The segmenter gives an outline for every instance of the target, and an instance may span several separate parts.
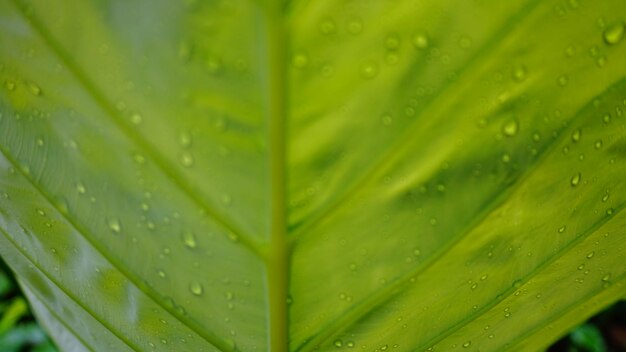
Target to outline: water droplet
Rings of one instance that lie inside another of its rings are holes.
[[[207,59],[205,63],[205,66],[209,74],[213,75],[217,75],[222,69],[222,62],[220,58],[214,55],[210,55]]]
[[[515,136],[518,132],[519,128],[519,124],[517,120],[513,118],[514,119],[510,119],[504,123],[502,127],[502,131],[504,135],[510,137]]]
[[[571,186],[574,187],[578,186],[581,180],[581,173],[579,172],[573,176],[572,177],[570,181]]]
[[[221,200],[222,204],[224,204],[226,206],[230,206],[232,203],[232,198],[228,193],[227,195],[226,193],[222,195]]]
[[[190,153],[186,152],[181,154],[180,159],[181,164],[185,167],[189,167],[193,166],[194,162],[194,158],[193,157]]]
[[[44,140],[42,138],[38,138],[36,141],[37,146],[39,147],[43,147],[44,145]]]
[[[338,339],[336,339],[333,343],[335,347],[339,348],[343,347],[343,343],[342,340]]]
[[[137,164],[141,164],[140,165],[145,163],[145,157],[142,155],[137,153],[133,155],[133,159]]]
[[[164,278],[166,277],[166,273],[162,270],[160,268],[157,272],[157,274],[160,278]]]
[[[428,47],[429,45],[429,38],[427,34],[422,32],[420,33],[416,33],[413,37],[413,44],[416,48],[420,49],[424,49]]]
[[[354,35],[360,34],[363,30],[363,24],[360,18],[353,18],[349,20],[348,25],[348,32]]]
[[[606,210],[606,214],[610,216],[611,215],[613,215],[614,210],[613,208],[609,208]]]
[[[578,143],[576,142],[580,141],[582,133],[581,129],[576,129],[576,130],[572,132],[571,138],[574,143]]]
[[[308,65],[309,59],[308,55],[304,52],[300,51],[293,54],[292,59],[292,63],[294,67],[300,69],[304,68]]]
[[[41,209],[38,209],[36,210],[37,212],[40,216],[44,216],[46,215],[45,211]]]
[[[120,221],[116,218],[109,218],[108,221],[108,226],[112,232],[113,231],[115,233],[120,233],[121,229],[121,225]]]
[[[381,352],[382,351],[386,351],[388,349],[388,345],[384,345],[380,347]]]
[[[335,32],[336,30],[336,26],[335,22],[331,19],[325,19],[320,22],[319,27],[320,32],[325,35],[329,35]]]
[[[527,75],[527,70],[525,66],[523,65],[519,65],[513,68],[513,79],[518,82],[521,82],[525,80]]]
[[[607,282],[610,280],[611,276],[610,272],[609,274],[605,275],[602,279],[602,281]]]
[[[624,23],[620,21],[611,25],[607,27],[603,34],[603,38],[606,44],[611,45],[615,45],[621,41],[624,35]]]
[[[379,68],[377,63],[373,61],[367,61],[361,65],[360,70],[361,77],[367,79],[371,79],[377,76],[379,71]]]
[[[465,348],[469,348],[471,345],[471,341],[468,341],[466,342],[462,345],[464,349]]]
[[[464,35],[460,37],[459,41],[459,45],[462,49],[466,49],[470,48],[472,44],[472,39],[468,36]]]
[[[396,50],[399,48],[400,44],[400,39],[398,35],[394,33],[388,35],[385,40],[385,47],[389,50]]]
[[[346,344],[347,347],[349,348],[353,348],[355,345],[356,344],[352,341],[348,341]]]
[[[382,124],[386,126],[388,126],[392,124],[393,120],[391,115],[389,114],[384,114],[381,118]]]
[[[608,200],[610,195],[607,193],[602,197],[602,202],[606,202]]]
[[[42,90],[41,89],[36,83],[31,81],[32,82],[28,82],[27,85],[30,91],[33,95],[38,96],[42,94]]]
[[[190,283],[189,288],[190,292],[194,295],[196,296],[200,296],[203,294],[204,290],[203,286],[198,282],[196,281],[194,281]]]
[[[505,164],[506,163],[510,162],[511,158],[510,160],[510,155],[507,153],[506,153],[502,155],[502,160]]]
[[[12,81],[6,80],[4,86],[5,84],[5,88],[9,91],[14,91],[16,87],[16,84]]]
[[[601,148],[603,143],[602,140],[597,140],[594,145],[594,148],[597,150]]]
[[[561,75],[560,77],[559,75],[558,82],[559,86],[563,87],[567,85],[569,81],[569,79],[567,75]]]
[[[593,257],[595,253],[593,250],[592,252],[588,253],[586,257],[588,259],[594,258]]]
[[[196,248],[197,245],[195,235],[191,232],[187,232],[189,231],[182,233],[182,239],[185,246],[191,249]]]
[[[142,115],[138,113],[135,113],[130,116],[130,120],[133,124],[138,125],[142,122]]]
[[[82,183],[78,183],[76,186],[77,192],[82,195],[86,193],[86,189],[84,185]]]
[[[486,280],[488,278],[488,274],[485,274],[481,276],[480,279],[482,281]]]
[[[560,227],[558,230],[559,233],[563,233],[566,229],[566,228],[565,224],[564,226]]]

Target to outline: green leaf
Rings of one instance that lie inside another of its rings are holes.
[[[488,351],[541,349],[578,323],[626,293],[625,224],[626,80],[624,25],[626,4],[619,1],[330,1],[96,1],[0,1],[0,253],[17,274],[37,315],[63,350],[299,351],[349,349],[414,351],[463,349]]]
[[[588,324],[584,324],[573,331],[570,335],[573,342],[576,347],[584,351],[599,352],[603,352],[607,350],[601,333],[598,328],[593,325]]]

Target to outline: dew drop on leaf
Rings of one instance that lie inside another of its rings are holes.
[[[190,153],[186,152],[182,154],[181,153],[180,160],[181,164],[185,167],[189,167],[193,166],[194,162],[193,156]]]
[[[143,120],[142,115],[138,113],[135,113],[130,116],[130,118],[131,122],[135,125],[139,125],[142,121]]]
[[[36,83],[32,82],[28,82],[27,85],[29,90],[33,95],[38,96],[42,94],[42,90],[41,89]]]
[[[109,218],[107,222],[110,230],[115,233],[119,233],[121,230],[121,225],[120,221],[116,218]]]
[[[593,257],[595,253],[593,250],[592,252],[588,253],[586,257],[588,259],[594,258]]]
[[[560,75],[558,79],[558,85],[562,87],[566,86],[568,84],[569,80],[568,76],[564,75]]]
[[[363,24],[361,19],[356,17],[351,19],[348,22],[348,32],[352,34],[356,35],[361,33],[363,29]]]
[[[416,33],[413,37],[413,44],[416,48],[420,49],[424,49],[428,47],[429,45],[429,39],[427,34],[425,33]]]
[[[386,37],[385,42],[385,47],[389,50],[396,50],[399,48],[400,44],[400,39],[398,35],[394,33],[395,34],[390,34]]]
[[[513,79],[518,82],[521,82],[525,80],[527,76],[527,70],[525,66],[523,65],[517,65],[513,70]]]
[[[464,349],[465,348],[469,348],[471,345],[472,344],[471,341],[468,341],[466,342],[462,345]]]
[[[86,188],[82,183],[78,183],[76,186],[76,189],[79,194],[81,194],[81,195],[86,193]]]
[[[574,187],[578,186],[581,180],[581,173],[579,172],[573,176],[572,177],[570,181],[571,186]]]
[[[192,142],[191,135],[187,132],[181,132],[179,135],[178,141],[180,146],[184,148],[186,148],[190,146]]]
[[[504,135],[510,137],[515,136],[518,132],[519,128],[519,124],[517,120],[513,118],[513,119],[506,121],[502,127],[502,131]]]
[[[624,23],[620,21],[611,25],[607,27],[603,34],[603,38],[606,44],[611,45],[615,45],[619,43],[622,39],[624,35]]]
[[[373,61],[370,61],[363,63],[360,68],[360,73],[362,78],[367,79],[371,79],[377,76],[379,71],[379,68],[377,63]]]
[[[580,141],[582,133],[581,129],[577,129],[572,133],[571,138],[574,143]]]
[[[198,282],[196,281],[194,281],[190,283],[189,288],[190,292],[194,295],[196,296],[200,296],[203,294],[204,290],[203,286]]]
[[[292,63],[294,67],[300,69],[305,68],[308,64],[309,60],[308,55],[304,52],[297,52],[293,54],[292,59]]]
[[[14,91],[16,87],[16,84],[12,81],[7,80],[6,82],[5,80],[5,88],[9,91]]]
[[[195,235],[191,232],[187,231],[183,233],[182,238],[183,242],[185,246],[191,249],[196,248],[197,245]]]
[[[343,344],[342,340],[338,339],[336,339],[333,343],[334,346],[338,348],[344,347],[343,346]]]
[[[319,27],[320,32],[325,35],[329,35],[335,32],[336,28],[335,22],[331,19],[325,19],[320,22]]]

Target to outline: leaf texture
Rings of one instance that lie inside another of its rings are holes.
[[[39,318],[63,349],[81,351],[303,351],[359,348],[372,351],[479,350],[539,350],[581,320],[625,295],[624,233],[626,102],[624,19],[626,5],[619,1],[324,1],[90,1],[68,0],[51,2],[0,0],[0,253],[16,272]]]

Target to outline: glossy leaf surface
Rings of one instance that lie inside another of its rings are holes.
[[[0,253],[17,273],[38,315],[60,346],[68,350],[299,351],[348,349],[413,351],[466,349],[488,351],[541,349],[581,320],[626,294],[625,224],[626,79],[624,27],[626,3],[619,1],[330,1],[87,1],[79,0],[45,1],[0,0]]]

